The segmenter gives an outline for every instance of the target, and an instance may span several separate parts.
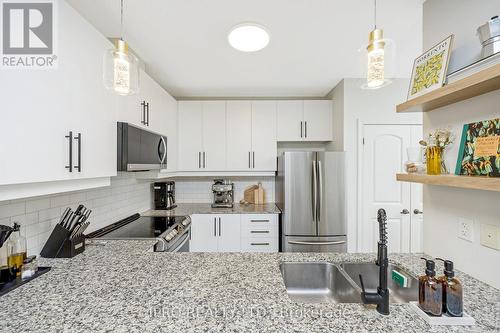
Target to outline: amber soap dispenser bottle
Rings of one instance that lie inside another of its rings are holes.
[[[463,316],[463,294],[462,285],[460,281],[455,277],[454,268],[453,262],[449,260],[444,260],[440,258],[435,259],[438,260],[443,261],[444,265],[444,275],[437,278],[442,285],[443,293],[443,312],[452,317],[459,317]]]
[[[419,276],[419,305],[422,310],[428,314],[434,316],[442,316],[442,297],[443,293],[442,284],[436,279],[435,264],[434,260],[429,260],[424,258],[420,258],[426,261],[426,266],[425,275]]]

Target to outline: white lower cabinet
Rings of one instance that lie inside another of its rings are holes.
[[[195,214],[191,216],[192,221],[191,230],[192,231],[190,249],[191,252],[278,252],[278,214],[223,214],[219,215],[213,214]]]

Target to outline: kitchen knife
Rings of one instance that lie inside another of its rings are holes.
[[[63,227],[67,229],[69,228],[69,224],[74,215],[74,212],[70,210],[70,211],[64,221],[64,223]]]
[[[84,205],[80,204],[75,211],[76,216],[77,215],[80,215],[81,213],[81,211],[84,207]]]
[[[65,220],[67,216],[71,211],[71,208],[67,207],[61,216],[59,223],[61,225],[63,225]]]

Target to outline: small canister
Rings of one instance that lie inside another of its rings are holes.
[[[34,276],[38,269],[38,264],[36,256],[33,255],[26,258],[23,262],[23,264],[21,272],[21,277],[23,280],[28,279]]]

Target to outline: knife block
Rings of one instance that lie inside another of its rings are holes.
[[[49,258],[70,258],[75,256],[85,251],[85,237],[83,234],[79,236],[72,239],[69,238],[71,233],[70,230],[63,227],[59,224],[56,224],[52,232],[44,246],[40,254],[42,257]]]

